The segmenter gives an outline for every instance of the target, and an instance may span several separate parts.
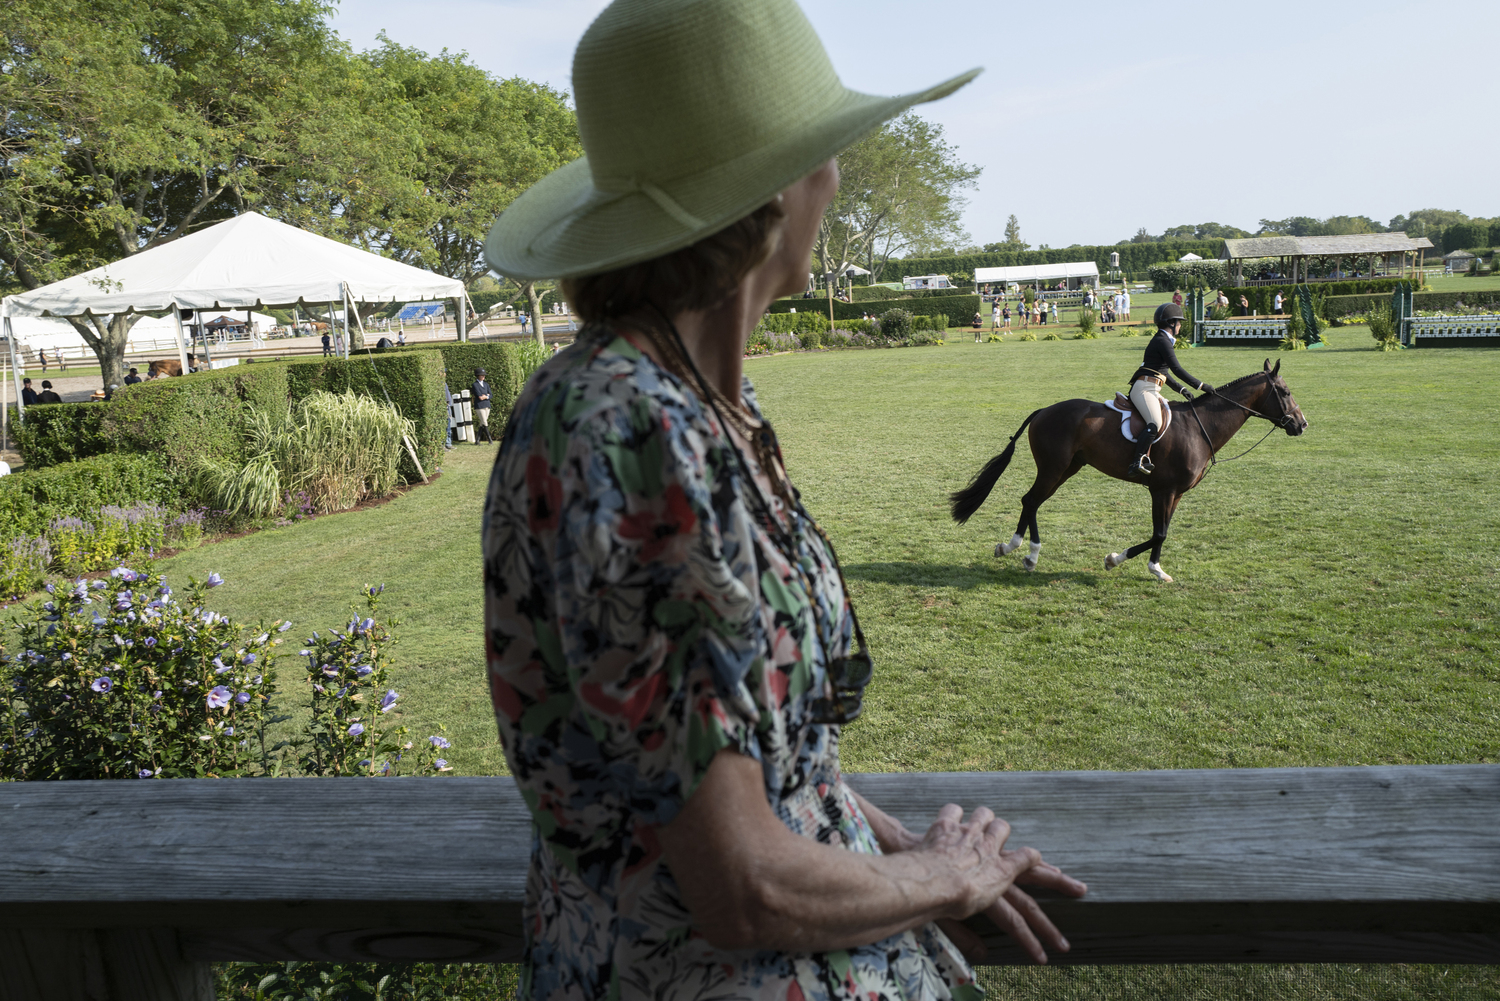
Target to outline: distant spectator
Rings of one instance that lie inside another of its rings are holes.
[[[115,391],[119,389],[119,384],[108,384],[103,391],[102,401],[107,402],[111,400]]]
[[[23,405],[28,406],[34,405],[39,402],[38,394],[32,386],[32,380],[28,378],[23,379],[22,400]]]
[[[527,334],[528,319],[529,319],[527,314],[518,312],[517,316],[523,336]]]
[[[491,390],[486,379],[486,370],[478,367],[475,371],[475,379],[471,387],[472,409],[475,431],[475,444],[479,445],[479,434],[483,435],[485,441],[494,442],[487,426],[491,407]]]
[[[62,399],[52,388],[52,383],[45,379],[42,383],[43,390],[36,401],[42,404],[57,403],[61,403]]]
[[[1246,296],[1242,294],[1239,298],[1240,314],[1243,317],[1247,317],[1251,315],[1250,305]]]
[[[1131,303],[1131,299],[1128,290],[1123,289],[1120,294],[1121,306],[1119,312],[1123,320],[1130,321]]]
[[[44,350],[40,350],[39,353],[39,360],[43,373],[47,372],[49,363]]]
[[[321,337],[321,341],[323,352],[323,356],[327,357],[332,355],[332,343],[330,335],[326,330]]]
[[[399,346],[406,346],[406,341],[404,329],[403,327],[398,333],[396,344]]]
[[[132,367],[123,381],[125,385],[133,385],[143,382],[140,376],[137,368]]]
[[[1275,293],[1274,300],[1274,310],[1276,314],[1281,314],[1283,310],[1283,299],[1282,295],[1279,291]]]
[[[1184,302],[1184,298],[1180,289],[1175,290],[1171,301],[1178,306],[1182,306]]]
[[[1001,312],[1003,326],[1008,329],[1011,325],[1011,311],[1009,305],[1006,305]]]

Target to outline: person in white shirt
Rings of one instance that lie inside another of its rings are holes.
[[[1128,321],[1130,318],[1130,297],[1127,291],[1122,291],[1120,296],[1121,302],[1121,309],[1120,311],[1122,318]]]
[[[1281,294],[1278,290],[1274,297],[1274,311],[1278,314],[1282,313],[1283,299]]]

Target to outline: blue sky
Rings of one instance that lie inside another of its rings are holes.
[[[1473,216],[1500,216],[1500,86],[1488,54],[1500,32],[1500,4],[1491,0],[1443,0],[1415,5],[1384,0],[1264,0],[1244,5],[1211,2],[1012,4],[966,0],[802,0],[847,86],[878,94],[915,90],[976,65],[987,69],[974,85],[920,112],[943,125],[964,159],[985,169],[965,213],[965,225],[977,243],[1000,240],[1007,215],[1016,213],[1025,239],[1033,245],[1114,242],[1137,232],[1211,220],[1254,230],[1261,218],[1368,214],[1382,222],[1421,207],[1459,209]],[[378,31],[424,51],[458,50],[495,75],[534,78],[568,91],[572,49],[604,0],[343,0],[333,26],[357,49],[372,46]]]

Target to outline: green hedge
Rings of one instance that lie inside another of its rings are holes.
[[[912,258],[887,262],[881,277],[894,280],[900,277],[931,274],[973,273],[977,268],[1093,261],[1103,275],[1110,270],[1109,257],[1112,252],[1120,255],[1120,269],[1131,272],[1143,272],[1153,265],[1174,261],[1190,251],[1206,258],[1217,258],[1223,246],[1223,240],[1107,245],[1093,245],[1030,251],[1003,251],[942,257]]]
[[[1398,278],[1381,278],[1331,282],[1311,282],[1314,293],[1330,297],[1350,295],[1384,294],[1388,295],[1404,282]],[[1244,295],[1253,301],[1256,293],[1264,293],[1271,297],[1279,290],[1283,296],[1289,296],[1296,286],[1290,283],[1285,284],[1243,287],[1228,287],[1223,290],[1230,299],[1232,307],[1238,305],[1238,296]]]
[[[967,294],[975,291],[971,285],[945,289],[905,290],[894,290],[882,285],[875,286],[856,286],[853,290],[853,302],[902,300],[935,297],[946,297],[958,294]]]
[[[835,320],[861,319],[867,311],[875,317],[889,309],[898,307],[916,315],[945,315],[963,324],[975,313],[980,311],[980,296],[972,294],[940,296],[912,299],[892,299],[850,303],[834,300]],[[822,300],[818,309],[807,309],[804,304],[818,303],[818,300],[785,299],[774,302],[769,309],[771,313],[786,313],[795,308],[800,312],[816,312],[827,318],[827,300]]]
[[[16,446],[28,469],[38,469],[99,455],[114,451],[113,441],[104,433],[101,425],[108,406],[97,402],[38,404],[26,407],[24,422],[16,422],[16,407],[10,407],[11,426],[15,429]]]
[[[37,469],[110,452],[139,452],[160,456],[173,468],[194,457],[205,456],[227,462],[239,461],[243,455],[242,418],[247,406],[263,406],[288,399],[284,364],[243,365],[180,377],[157,379],[119,389],[110,403],[53,404],[30,407],[17,435],[18,448],[28,469]]]
[[[542,348],[529,340],[513,342],[469,343],[446,342],[430,345],[410,345],[404,348],[386,349],[376,354],[418,351],[438,351],[446,370],[450,391],[455,393],[472,385],[474,369],[485,368],[492,391],[492,420],[508,414],[530,374],[551,356],[550,349]]]
[[[327,358],[286,365],[285,378],[292,399],[297,400],[319,390],[340,394],[350,391],[382,401],[388,398],[400,414],[414,422],[416,451],[425,471],[430,475],[435,468],[446,437],[448,417],[443,388],[443,359],[435,350],[410,350],[384,352],[348,359]],[[409,482],[417,482],[419,477],[404,449],[399,474]]]
[[[38,535],[56,518],[94,516],[102,505],[129,506],[142,501],[157,503],[170,507],[180,493],[179,482],[158,456],[111,453],[68,462],[46,468],[28,469],[0,478],[0,534],[9,539],[20,533]]]
[[[1444,311],[1458,307],[1495,309],[1500,312],[1500,290],[1483,291],[1462,291],[1422,292],[1413,294],[1413,309],[1419,311]],[[1368,312],[1376,304],[1389,304],[1391,297],[1389,292],[1381,294],[1330,296],[1325,300],[1324,309],[1325,315],[1330,321]]]

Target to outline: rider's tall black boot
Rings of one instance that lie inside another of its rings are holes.
[[[1130,471],[1142,476],[1148,475],[1154,470],[1154,465],[1151,461],[1148,454],[1150,447],[1158,438],[1158,427],[1154,424],[1147,424],[1137,443],[1137,453],[1131,466]]]

